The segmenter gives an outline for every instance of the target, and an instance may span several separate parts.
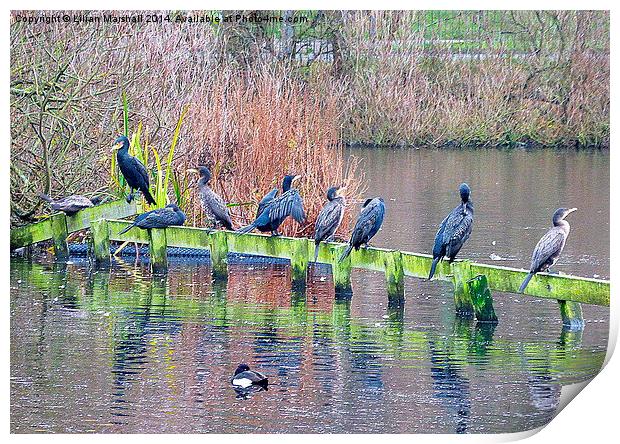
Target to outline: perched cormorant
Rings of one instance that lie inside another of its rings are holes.
[[[150,211],[139,215],[131,225],[122,230],[119,234],[123,234],[132,228],[137,227],[142,229],[163,228],[170,226],[179,226],[183,225],[186,219],[186,215],[180,209],[176,204],[168,204],[166,207]]]
[[[208,184],[212,176],[209,170],[206,166],[199,166],[198,169],[189,169],[186,171],[200,174],[200,178],[197,183],[202,204],[209,219],[214,220],[216,225],[220,224],[229,230],[233,230],[232,221],[228,209],[223,199],[216,193],[212,190]]]
[[[297,176],[287,175],[284,179],[282,188],[283,192],[280,196],[268,200],[269,196],[272,195],[273,191],[263,198],[259,206],[263,205],[263,209],[252,224],[241,228],[237,232],[242,233],[246,233],[251,231],[255,228],[262,232],[270,232],[274,235],[280,235],[277,231],[279,227],[288,216],[292,216],[298,223],[302,223],[305,219],[305,213],[303,207],[303,201],[297,189],[291,187],[292,183],[302,176]]]
[[[130,187],[130,193],[127,199],[128,202],[131,202],[134,189],[139,189],[143,194],[146,200],[150,204],[155,205],[156,203],[149,190],[149,180],[147,171],[145,167],[137,158],[130,155],[128,151],[129,149],[129,139],[124,136],[120,136],[115,141],[112,151],[117,151],[117,162],[121,172],[127,183]]]
[[[560,208],[555,211],[552,219],[553,225],[539,241],[536,246],[532,255],[530,269],[528,274],[519,289],[519,293],[523,292],[531,279],[536,273],[547,271],[555,264],[564,247],[565,243],[570,231],[570,226],[568,222],[564,220],[567,215],[577,210],[577,208],[565,209],[567,208]]]
[[[250,367],[246,364],[240,364],[236,370],[233,377],[232,376],[231,383],[235,386],[245,388],[253,385],[257,385],[265,387],[268,385],[268,378],[264,375],[256,371],[250,370]]]
[[[50,204],[53,211],[61,211],[70,216],[74,215],[82,209],[92,207],[100,202],[101,198],[97,197],[90,199],[80,195],[72,195],[59,199],[54,200],[49,196],[39,192],[39,197]]]
[[[472,230],[474,210],[473,203],[470,199],[470,188],[466,183],[462,183],[459,188],[461,199],[461,204],[452,210],[450,214],[443,220],[436,235],[433,250],[433,260],[429,276],[429,280],[433,277],[438,262],[447,256],[450,263],[453,261],[465,242],[469,237]]]
[[[341,194],[347,187],[330,187],[327,192],[327,197],[328,201],[324,206],[318,216],[315,225],[315,248],[314,261],[316,262],[318,255],[320,242],[325,240],[329,241],[331,237],[335,234],[343,219],[346,203],[344,196]]]
[[[368,243],[379,230],[383,221],[385,213],[385,206],[384,201],[380,196],[373,199],[367,199],[363,205],[362,209],[354,228],[347,248],[338,261],[344,260],[350,253],[354,247],[357,251],[363,243],[368,247]]]

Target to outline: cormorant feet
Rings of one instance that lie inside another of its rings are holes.
[[[277,237],[282,236],[280,235],[282,234],[277,231],[272,231],[272,237]]]
[[[131,193],[127,195],[126,199],[127,203],[131,203],[133,199],[133,193],[132,195]]]

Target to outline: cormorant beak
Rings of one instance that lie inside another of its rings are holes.
[[[338,194],[340,196],[344,196],[344,192],[348,187],[348,185],[344,185],[346,186],[339,187],[337,195]]]
[[[123,144],[124,143],[120,142],[112,146],[111,152],[114,152],[122,148]]]
[[[186,170],[186,172],[198,174],[199,173],[197,169],[193,168],[190,168]]]
[[[570,210],[569,208],[565,214],[565,217],[569,214],[575,211],[577,211],[577,208],[571,208]]]
[[[300,176],[302,175],[297,175],[293,177],[292,182],[294,182],[302,177]]]

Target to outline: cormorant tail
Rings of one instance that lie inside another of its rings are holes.
[[[248,225],[237,230],[236,231],[237,233],[242,234],[248,233],[252,231],[257,226],[253,223],[249,225]]]
[[[132,228],[136,226],[136,224],[134,223],[120,231],[119,234],[123,234],[130,230]]]
[[[152,205],[156,205],[156,201],[155,200],[150,193],[150,192],[148,188],[144,190],[142,190],[142,192],[147,202]]]
[[[523,293],[523,292],[526,288],[529,282],[532,278],[534,275],[534,273],[530,272],[526,277],[519,289],[519,293]]]
[[[317,260],[319,252],[320,240],[319,242],[315,242],[314,260],[314,261],[316,264]]]
[[[440,259],[439,257],[433,259],[430,271],[428,280],[431,280],[435,273],[436,267]]]
[[[43,193],[39,193],[38,196],[43,200],[50,203],[54,200],[49,196]]]
[[[349,244],[347,247],[347,248],[340,258],[339,257],[339,262],[343,261],[350,253],[352,251],[353,245]]]

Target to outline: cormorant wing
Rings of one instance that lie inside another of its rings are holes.
[[[366,243],[379,229],[383,220],[384,207],[378,203],[369,204],[367,202],[357,221],[353,231],[352,240],[352,244]]]
[[[131,161],[132,165],[136,172],[138,176],[144,185],[144,186],[148,188],[149,181],[147,169],[145,167],[136,157],[131,157]]]
[[[264,196],[260,202],[259,203],[256,215],[257,219],[260,215],[265,209],[275,198],[277,194],[278,190],[278,188],[274,188],[274,189]]]
[[[327,203],[320,212],[315,224],[315,239],[323,239],[329,235],[334,234],[331,230],[335,231],[340,223],[342,219],[345,207],[335,200]]]
[[[204,203],[206,203],[217,220],[222,221],[226,221],[232,225],[232,222],[226,204],[221,196],[216,193],[211,189],[210,198],[209,200],[207,196],[206,197],[208,201]]]
[[[452,241],[460,237],[466,230],[468,226],[471,226],[473,219],[468,213],[463,211],[463,206],[459,205],[458,207],[454,208],[441,225],[444,225],[443,236],[442,241],[444,245],[448,245]]]
[[[293,217],[298,223],[302,223],[305,219],[305,213],[303,207],[303,200],[296,189],[291,189],[272,201],[268,208],[269,216],[271,220],[281,219],[282,220],[289,215]]]
[[[560,229],[556,227],[552,228],[540,239],[535,248],[532,257],[530,271],[538,271],[541,266],[550,259],[553,255],[558,254],[562,250],[566,237],[565,233]]]
[[[136,219],[138,226],[148,228],[162,228],[172,224],[176,221],[176,215],[174,211],[168,208],[163,208],[155,210],[143,214],[141,219],[140,217]]]

